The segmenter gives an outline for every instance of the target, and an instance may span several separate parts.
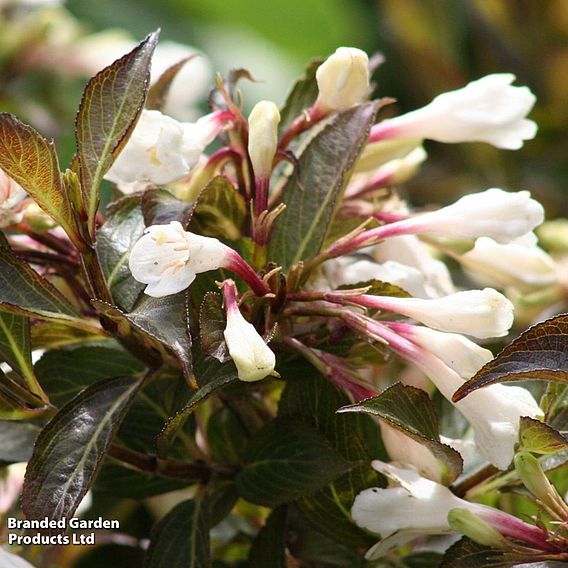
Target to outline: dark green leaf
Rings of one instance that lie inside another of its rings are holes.
[[[276,506],[316,492],[357,465],[346,460],[330,446],[326,439],[313,428],[300,421],[286,418],[276,418],[269,423],[251,439],[245,451],[245,458],[248,465],[237,475],[236,482],[240,495],[253,503],[269,506]]]
[[[34,199],[41,208],[65,230],[70,237],[76,242],[78,233],[72,210],[64,190],[56,152],[53,143],[47,140],[33,128],[21,122],[11,114],[5,113],[0,113],[0,168],[21,185]]]
[[[101,381],[88,388],[63,408],[44,428],[37,439],[32,457],[28,465],[23,492],[23,510],[28,518],[40,519],[46,516],[56,520],[71,517],[95,479],[103,459],[116,431],[140,385],[140,380],[129,377],[121,377]]]
[[[231,482],[225,482],[223,483],[218,483],[214,491],[210,492],[208,496],[210,512],[210,526],[214,527],[226,518],[230,513],[239,498],[235,485]]]
[[[201,348],[203,352],[223,363],[230,359],[224,336],[224,330],[226,326],[226,319],[225,312],[222,305],[222,298],[220,294],[212,292],[208,292],[204,298],[200,308],[199,323]]]
[[[304,73],[296,82],[288,95],[285,103],[280,112],[281,120],[279,127],[279,131],[280,135],[292,124],[295,119],[303,113],[303,111],[311,107],[317,98],[319,92],[315,76],[317,69],[324,60],[320,58],[310,61]]]
[[[187,291],[162,298],[154,298],[144,294],[133,311],[127,314],[115,307],[100,301],[92,301],[93,305],[102,313],[117,323],[125,333],[129,331],[134,334],[140,344],[145,347],[157,351],[163,360],[175,366],[180,366],[188,380],[192,378],[191,361],[191,336],[189,332],[189,316],[187,306]]]
[[[378,108],[378,103],[367,103],[338,114],[311,141],[301,155],[295,172],[290,176],[283,189],[282,201],[287,207],[275,222],[269,249],[269,258],[287,269],[299,261],[310,259],[320,251],[330,227],[337,204],[350,177],[353,165],[366,142]]]
[[[28,422],[22,422],[6,421],[0,420],[0,462],[24,462],[29,460],[32,454],[34,443],[41,429],[38,425]]]
[[[97,232],[96,249],[101,267],[113,299],[118,306],[127,311],[132,309],[145,285],[135,280],[131,274],[128,263],[131,249],[144,233],[145,226],[140,205],[140,196],[123,198],[107,208],[105,222]]]
[[[562,314],[531,327],[506,347],[491,361],[485,365],[469,380],[465,383],[454,393],[453,400],[458,401],[477,389],[491,384],[530,379],[568,383],[568,314]]]
[[[31,356],[30,321],[28,317],[6,312],[0,312],[0,358],[9,364],[12,369],[30,381],[35,383],[35,378]]]
[[[36,372],[40,382],[49,396],[52,403],[56,406],[61,407],[69,402],[86,387],[90,386],[101,380],[119,376],[127,376],[139,373],[144,369],[143,365],[126,352],[106,347],[86,346],[70,350],[53,350],[44,354],[36,364]]]
[[[149,473],[138,471],[115,464],[106,462],[103,466],[99,474],[93,487],[93,491],[112,495],[118,498],[141,499],[181,489],[188,486],[188,482],[162,477],[153,473]]]
[[[181,223],[184,228],[187,228],[196,204],[195,202],[190,202],[182,201],[173,196],[169,191],[162,189],[147,189],[142,196],[142,209],[145,225],[148,226],[159,224],[167,224],[173,221],[177,221]]]
[[[397,383],[387,389],[379,395],[356,404],[341,408],[338,412],[362,412],[379,417],[389,425],[427,448],[437,460],[443,472],[443,476],[445,484],[453,482],[462,471],[463,463],[461,456],[456,450],[440,442],[438,418],[432,402],[426,392],[417,388]]]
[[[211,455],[217,462],[230,465],[238,465],[243,463],[243,450],[246,445],[248,438],[247,432],[233,411],[228,408],[223,408],[211,415],[207,424],[207,435],[208,447]]]
[[[75,325],[79,323],[79,316],[73,307],[56,288],[43,278],[26,263],[17,258],[13,253],[4,236],[0,234],[0,311],[6,311],[19,314],[25,314],[44,319],[58,319],[72,321]]]
[[[281,506],[271,512],[264,526],[259,532],[254,540],[249,555],[248,562],[249,568],[286,568],[287,566],[285,555],[286,541],[286,525],[287,511],[285,506]]]
[[[50,321],[48,322],[39,322],[31,328],[31,332],[32,344],[34,349],[51,349],[70,346],[80,344],[104,341],[107,337],[105,333],[102,329],[94,327],[90,328],[84,327],[83,329],[70,326],[63,321]]]
[[[441,562],[443,557],[439,552],[424,551],[408,555],[404,557],[403,561],[405,568],[439,568]]]
[[[352,503],[359,492],[371,486],[382,486],[383,482],[380,476],[371,468],[370,461],[376,457],[385,457],[377,454],[380,444],[377,425],[367,416],[360,414],[336,414],[337,410],[349,402],[347,397],[306,364],[298,368],[282,369],[282,376],[287,379],[287,385],[281,397],[279,407],[279,415],[301,420],[317,428],[344,457],[351,461],[359,461],[361,464],[314,495],[303,498],[299,503],[302,514],[318,530],[338,541],[349,545],[370,546],[374,541],[368,534],[354,524],[349,513]],[[374,437],[369,437],[369,432],[374,433]]]
[[[76,134],[82,192],[89,219],[91,232],[94,227],[94,219],[99,203],[99,188],[101,181],[128,140],[135,126],[145,101],[150,78],[150,66],[152,55],[158,40],[158,32],[153,32],[132,51],[101,71],[90,80],[85,89],[76,120]]]
[[[155,527],[152,532],[150,546],[145,557],[144,568],[205,568],[210,566],[209,545],[209,507],[208,500],[202,496],[191,500],[182,502],[172,509]]]
[[[182,59],[164,71],[148,90],[148,95],[145,108],[161,110],[166,100],[171,85],[178,73],[185,64],[197,55],[192,55]]]
[[[516,564],[516,560],[511,560],[507,561],[503,550],[496,550],[476,543],[464,537],[447,550],[440,565],[440,568],[508,568]]]
[[[199,194],[189,225],[189,230],[198,234],[232,240],[238,240],[242,235],[243,226],[246,216],[246,204],[242,197],[225,176],[217,176],[212,179]]]
[[[213,394],[227,385],[238,381],[238,377],[236,368],[232,362],[221,364],[216,360],[202,355],[196,359],[194,366],[194,372],[198,382],[199,388],[191,397],[185,406],[168,421],[159,435],[156,440],[157,449],[159,457],[166,457],[169,447],[172,443],[178,431],[199,404]]]
[[[519,431],[519,442],[522,450],[540,454],[551,454],[568,449],[568,440],[558,431],[546,424],[530,417],[521,417]]]

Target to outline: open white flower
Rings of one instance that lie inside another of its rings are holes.
[[[175,220],[166,225],[154,225],[147,228],[144,235],[140,238],[131,250],[129,262],[129,268],[134,278],[140,282],[147,284],[145,294],[155,297],[161,297],[179,292],[187,288],[193,281],[198,273],[216,269],[223,265],[232,251],[215,238],[204,237],[185,231],[180,223]]]
[[[136,126],[128,142],[106,174],[104,178],[118,184],[120,189],[127,193],[143,189],[151,184],[162,185],[176,181],[187,175],[197,163],[206,146],[212,141],[223,128],[224,122],[216,112],[206,116],[193,123],[182,123],[155,110],[143,110]]]
[[[319,92],[318,98],[314,106],[323,114],[333,111],[339,111],[344,110],[362,101],[367,94],[369,87],[368,55],[358,48],[341,47],[317,68],[316,76]]]
[[[538,126],[531,120],[525,119],[537,99],[527,87],[516,87],[511,85],[515,78],[513,74],[492,74],[472,82],[460,89],[441,94],[425,107],[380,123],[371,130],[371,141],[387,138],[425,138],[447,143],[470,142],[485,142],[502,149],[520,149],[525,140],[534,138]]]
[[[223,290],[227,320],[224,336],[229,353],[237,368],[239,380],[249,382],[258,381],[273,373],[276,361],[273,353],[251,323],[245,320],[240,311],[236,299],[236,292],[234,283],[230,280],[223,283]]]
[[[8,226],[21,221],[23,217],[23,210],[27,203],[26,199],[28,196],[25,190],[2,170],[0,170],[0,228]]]
[[[473,248],[457,258],[467,271],[471,278],[481,284],[504,288],[509,286],[513,286],[523,291],[546,286],[553,284],[556,279],[556,264],[550,255],[536,245],[535,241],[531,237],[517,239],[507,244],[501,244],[488,237],[481,237],[476,240]],[[528,234],[534,236],[533,232]]]
[[[418,215],[398,223],[398,229],[405,232],[424,233],[464,239],[483,237],[489,237],[500,243],[507,243],[530,232],[544,221],[544,210],[541,204],[532,199],[528,191],[506,192],[498,188],[491,188],[484,191],[464,196],[454,203],[439,210]]]
[[[404,298],[364,295],[352,298],[353,303],[376,309],[392,311],[414,319],[428,326],[439,330],[465,334],[480,338],[497,337],[506,335],[513,322],[513,305],[504,295],[491,288],[487,288],[483,290],[473,290],[458,292],[444,297],[432,299],[410,298]]]

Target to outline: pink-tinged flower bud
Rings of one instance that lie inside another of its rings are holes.
[[[28,196],[24,189],[5,173],[4,171],[0,170],[0,227],[6,227],[12,224],[20,222],[23,217],[23,210],[31,200],[26,199]]]
[[[482,237],[489,237],[500,243],[507,243],[531,231],[544,220],[544,210],[541,204],[532,199],[528,191],[506,192],[498,188],[491,188],[482,192],[466,195],[451,205],[432,212],[425,213],[397,223],[406,232],[423,233],[455,238],[468,239]]]
[[[197,274],[223,267],[233,271],[246,281],[259,296],[268,293],[266,286],[249,265],[232,249],[214,238],[201,236],[184,230],[179,222],[173,221],[166,225],[154,225],[147,228],[144,235],[139,239],[130,252],[129,267],[134,278],[140,282],[147,284],[145,293],[153,297],[161,297],[177,293],[187,288],[193,281]]]
[[[399,540],[403,542],[425,534],[443,534],[453,532],[447,517],[453,509],[465,510],[478,517],[503,537],[516,539],[543,550],[554,550],[553,546],[547,542],[547,534],[544,530],[524,522],[513,516],[488,506],[469,502],[454,495],[449,488],[421,476],[416,470],[409,468],[401,468],[376,460],[372,462],[373,468],[389,478],[390,484],[388,488],[370,488],[359,493],[354,502],[351,512],[353,518],[357,525],[380,535],[385,541],[378,543],[367,552],[366,558],[370,560],[379,558],[388,551],[388,541],[390,536],[396,533]]]
[[[425,138],[447,143],[470,142],[485,142],[502,149],[518,149],[522,147],[524,140],[533,139],[537,131],[537,125],[526,117],[537,99],[527,87],[515,87],[511,85],[515,78],[513,74],[492,74],[470,83],[464,88],[442,94],[433,99],[431,103],[421,109],[381,122],[372,129],[370,139],[372,141],[394,138]]]
[[[507,334],[513,322],[513,305],[504,295],[491,288],[487,288],[483,290],[474,290],[458,292],[444,297],[432,299],[388,297],[384,296],[362,295],[348,300],[362,306],[395,312],[416,320],[428,326],[439,330],[465,334],[480,338],[499,337]],[[327,294],[326,298],[333,302],[333,296],[341,292],[332,292]]]
[[[318,98],[314,106],[322,115],[330,112],[345,110],[362,101],[368,93],[369,83],[368,57],[366,53],[356,48],[340,47],[317,69],[316,76],[319,92]]]
[[[228,280],[223,283],[223,290],[227,320],[224,336],[229,353],[237,368],[239,380],[249,382],[258,381],[273,373],[275,365],[275,356],[253,325],[246,321],[239,310],[236,298],[236,290],[234,282]]]
[[[488,237],[481,237],[476,240],[473,248],[466,253],[457,257],[459,261],[473,280],[481,284],[503,288],[512,286],[522,291],[529,291],[533,289],[552,285],[556,279],[556,264],[550,255],[536,245],[536,238],[532,232],[507,244],[500,244]]]
[[[280,115],[277,107],[273,102],[267,101],[261,101],[255,105],[249,116],[248,121],[249,127],[248,151],[252,163],[255,176],[258,179],[266,179],[270,177],[272,170],[272,166],[277,147],[278,125],[280,121]]]
[[[162,185],[174,182],[187,175],[198,162],[203,151],[224,128],[230,120],[229,114],[218,111],[205,116],[194,123],[182,123],[155,110],[143,110],[136,126],[128,142],[104,177],[108,180],[117,184],[123,192],[128,193],[144,189],[149,185]]]

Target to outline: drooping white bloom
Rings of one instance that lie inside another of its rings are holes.
[[[24,189],[2,170],[0,170],[0,228],[5,227],[21,221],[23,217],[23,210],[29,201],[26,199],[28,196]]]
[[[427,297],[427,293],[424,287],[424,275],[417,269],[392,260],[381,263],[363,259],[359,260],[346,256],[326,261],[322,266],[327,279],[333,289],[345,284],[356,284],[375,279],[390,283],[399,286],[415,297]]]
[[[362,491],[356,498],[352,507],[351,514],[357,525],[380,535],[384,539],[367,552],[366,558],[370,560],[379,558],[389,550],[389,544],[401,544],[423,534],[441,534],[453,532],[447,517],[452,510],[459,509],[468,511],[492,527],[504,537],[520,540],[546,550],[547,544],[547,534],[541,528],[528,524],[513,516],[488,506],[469,502],[454,495],[447,487],[423,477],[416,470],[409,468],[401,468],[376,460],[372,462],[373,468],[389,478],[391,485],[387,488],[372,488]]]
[[[198,273],[216,269],[223,265],[232,251],[215,238],[201,236],[185,231],[180,223],[175,220],[166,225],[154,225],[147,228],[144,235],[140,238],[131,250],[129,262],[129,268],[134,278],[140,282],[147,284],[145,294],[155,297],[161,297],[179,292],[187,288],[193,281]]]
[[[458,292],[444,297],[432,299],[410,298],[402,298],[365,295],[353,298],[352,302],[368,307],[392,311],[414,319],[428,326],[439,330],[465,334],[480,338],[497,337],[506,335],[513,322],[513,305],[504,295],[491,288],[487,288],[483,290],[473,290]]]
[[[394,137],[415,138],[425,138],[447,143],[470,142],[485,142],[502,149],[520,149],[525,140],[534,138],[538,126],[531,120],[525,119],[537,99],[527,87],[516,87],[511,85],[515,78],[513,74],[492,74],[470,83],[463,88],[441,94],[425,107],[380,123],[371,130],[371,140]]]
[[[249,116],[248,122],[249,127],[248,151],[253,166],[253,170],[256,178],[268,178],[272,171],[272,163],[276,152],[278,140],[278,125],[280,121],[280,115],[277,107],[273,102],[267,101],[261,101],[255,105]]]
[[[376,460],[372,462],[372,467],[392,480],[395,485],[385,489],[373,488],[362,491],[355,499],[351,512],[353,518],[357,525],[376,533],[385,538],[400,530],[419,530],[425,534],[440,534],[451,531],[447,518],[449,511],[455,508],[466,508],[476,510],[478,506],[457,497],[447,487],[421,476],[416,470],[409,468],[401,468]]]
[[[556,264],[550,255],[536,245],[534,233],[530,233],[526,237],[522,237],[507,244],[501,244],[488,237],[481,237],[476,240],[473,249],[458,257],[459,262],[464,266],[472,279],[481,284],[504,288],[509,286],[513,286],[524,291],[553,284],[556,279]]]
[[[368,55],[358,48],[339,47],[317,70],[316,77],[319,93],[315,106],[323,114],[334,111],[344,110],[362,101],[367,94],[369,87]]]
[[[251,323],[245,320],[238,307],[236,300],[234,283],[230,281],[225,281],[223,288],[227,318],[227,324],[224,332],[224,336],[229,353],[237,368],[239,380],[249,382],[258,381],[273,373],[275,365],[275,356]]]
[[[484,191],[464,196],[453,204],[435,211],[419,215],[392,225],[393,232],[410,232],[431,234],[454,238],[468,239],[482,237],[489,237],[500,243],[507,243],[531,231],[544,220],[544,210],[541,204],[532,199],[528,191],[506,192],[498,188],[491,188]]]
[[[104,178],[117,184],[125,193],[140,190],[151,184],[162,185],[176,181],[187,175],[196,164],[205,148],[223,128],[223,122],[215,112],[203,117],[195,123],[182,123],[155,110],[143,110],[136,126],[129,140]]]
[[[521,387],[496,384],[475,391],[453,405],[464,415],[473,428],[475,441],[482,455],[496,467],[503,470],[508,467],[514,457],[514,446],[518,440],[519,420],[524,416],[535,418],[543,417],[542,411],[529,391]],[[436,357],[427,355],[414,361],[430,378],[444,397],[451,401],[452,394],[463,384],[464,380],[458,373]]]

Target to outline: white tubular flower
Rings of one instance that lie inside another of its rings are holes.
[[[147,228],[144,234],[133,247],[130,254],[129,267],[134,278],[140,282],[147,284],[145,293],[153,297],[161,297],[177,293],[187,288],[193,281],[198,273],[216,269],[224,265],[232,250],[214,238],[205,237],[184,231],[182,225],[175,220],[166,225],[154,225]]]
[[[240,312],[236,299],[235,283],[230,280],[224,282],[223,289],[227,319],[227,324],[224,332],[224,336],[229,353],[237,368],[239,380],[248,382],[259,381],[274,372],[275,362],[275,355],[255,329],[253,325],[246,321]]]
[[[333,289],[345,284],[355,284],[375,279],[390,283],[399,286],[415,297],[428,297],[424,285],[424,275],[417,269],[391,260],[381,263],[362,259],[357,261],[347,256],[327,261],[322,266],[327,279]]]
[[[152,184],[163,185],[176,181],[187,175],[196,164],[205,148],[224,127],[223,119],[216,113],[203,117],[195,123],[181,123],[155,110],[143,110],[136,126],[129,140],[104,178],[117,184],[126,193],[140,190]]]
[[[456,291],[446,264],[434,258],[430,253],[426,245],[419,240],[415,235],[403,235],[398,237],[389,238],[373,247],[372,254],[376,261],[383,264],[393,259],[407,266],[415,268],[424,276],[426,297],[438,297],[447,295]],[[424,297],[420,294],[412,294],[420,297]]]
[[[267,101],[261,101],[255,105],[249,116],[248,122],[249,127],[248,151],[252,163],[255,176],[258,179],[266,179],[271,176],[273,159],[276,153],[278,138],[278,125],[280,121],[280,115],[277,107],[273,102]]]
[[[23,210],[27,204],[31,201],[27,199],[28,196],[24,189],[5,173],[4,171],[0,170],[0,228],[6,227],[12,224],[20,222],[23,217]]]
[[[481,453],[491,464],[502,470],[507,469],[514,456],[514,447],[518,439],[519,421],[521,417],[539,418],[543,416],[542,411],[529,391],[521,387],[496,384],[473,392],[454,405],[464,416],[473,428],[475,441]],[[462,385],[464,380],[458,372],[436,357],[428,354],[414,361],[430,378],[444,397],[451,401],[452,394]]]
[[[316,76],[319,92],[318,98],[314,106],[323,114],[335,111],[345,110],[362,101],[367,94],[369,87],[368,55],[358,48],[339,47],[317,70]]]
[[[352,507],[351,514],[357,525],[380,535],[384,540],[371,548],[366,555],[367,560],[374,560],[381,557],[390,549],[392,544],[399,545],[423,534],[443,534],[453,532],[447,517],[455,508],[471,512],[470,519],[478,518],[504,537],[522,541],[542,550],[550,549],[546,531],[534,525],[530,525],[511,515],[485,505],[469,502],[454,495],[447,487],[423,477],[414,469],[398,467],[376,460],[372,462],[373,468],[389,478],[391,485],[387,488],[372,488],[362,491],[356,498]]]
[[[407,220],[392,225],[393,231],[433,234],[453,238],[470,239],[484,236],[489,237],[500,243],[507,243],[531,231],[544,221],[544,210],[541,204],[532,199],[528,191],[506,192],[498,188],[491,188],[482,192],[466,195],[451,205],[432,212],[421,214]]]
[[[480,346],[462,335],[438,331],[422,326],[399,323],[393,323],[388,325],[401,336],[408,339],[426,351],[430,352],[459,374],[463,379],[467,380],[473,376],[479,369],[493,358],[491,351]]]
[[[6,469],[6,475],[0,479],[0,514],[5,515],[19,499],[23,485],[27,464],[23,462],[9,465]]]
[[[395,159],[383,165],[376,173],[377,177],[381,176],[384,180],[383,184],[397,184],[402,183],[415,175],[422,164],[427,158],[427,154],[423,147],[419,146],[410,152],[405,156],[401,158]]]
[[[351,299],[353,302],[367,307],[386,310],[401,314],[439,330],[465,334],[480,338],[497,337],[506,335],[513,322],[513,305],[504,295],[491,288],[487,288],[483,290],[474,290],[458,292],[441,298],[431,299],[409,298],[363,295]]]
[[[512,286],[524,291],[547,286],[553,284],[556,279],[556,264],[550,255],[536,245],[536,242],[531,238],[527,244],[526,238],[517,239],[507,244],[500,244],[488,237],[480,237],[475,242],[474,248],[457,258],[467,271],[473,280],[484,285],[488,285],[503,288]],[[534,233],[528,234],[534,237]]]
[[[379,420],[382,440],[391,461],[401,465],[411,466],[420,472],[420,474],[428,479],[438,482],[442,481],[444,472],[439,462],[426,446],[383,421]]]
[[[386,120],[375,126],[371,132],[371,140],[394,137],[415,138],[425,138],[447,143],[472,142],[486,142],[498,148],[515,150],[522,147],[525,140],[533,139],[537,131],[536,123],[526,118],[537,98],[527,87],[515,87],[511,85],[515,78],[513,74],[492,74],[470,83],[464,88],[442,94],[433,99],[431,103],[424,107],[401,116]]]

